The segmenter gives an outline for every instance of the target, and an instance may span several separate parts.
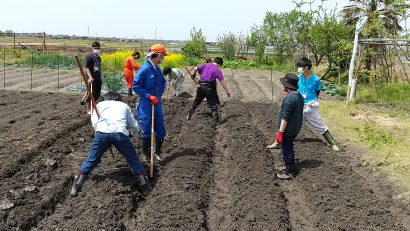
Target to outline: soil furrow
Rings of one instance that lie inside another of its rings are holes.
[[[226,118],[223,118],[223,124],[217,129],[216,144],[211,169],[213,173],[213,183],[210,189],[210,204],[208,212],[210,230],[289,230],[291,227],[288,221],[288,215],[285,199],[280,189],[273,173],[272,164],[268,157],[268,152],[263,147],[264,141],[262,135],[253,127],[249,113],[248,103],[237,101],[233,101],[223,108]]]
[[[317,220],[313,213],[305,202],[304,193],[297,189],[298,187],[283,181],[278,181],[280,187],[286,199],[289,216],[289,221],[293,230],[317,230],[314,226]],[[272,127],[272,124],[266,124],[266,121],[260,121],[261,114],[263,118],[275,117],[275,118],[269,121],[276,121],[277,114],[279,111],[278,105],[275,103],[270,105],[266,104],[262,107],[266,110],[250,110],[250,120],[255,128],[264,135],[265,139],[262,141],[261,145],[265,147],[273,142],[276,130],[267,130],[266,127]],[[281,91],[281,87],[277,84],[278,80],[276,75],[273,83],[267,83],[268,79],[265,75],[265,79],[264,77],[248,79],[246,82],[247,86],[251,85],[264,86],[268,86],[273,84],[272,89],[274,92],[274,101],[280,100],[283,96],[280,95]],[[282,154],[281,154],[280,150],[274,150],[272,156],[269,152],[268,158],[273,162],[272,168],[277,169],[277,167],[283,166]],[[261,101],[263,97],[267,96],[265,91],[264,95],[260,94],[257,100]],[[251,107],[255,109],[255,102]],[[264,82],[264,85],[259,83]]]
[[[8,178],[12,176],[22,169],[25,165],[27,163],[31,161],[44,152],[44,150],[49,148],[53,146],[53,145],[58,139],[65,138],[66,133],[73,131],[79,128],[88,124],[90,119],[84,118],[83,120],[66,126],[61,128],[61,130],[49,137],[41,140],[35,147],[24,152],[12,161],[7,164],[7,166],[3,165],[1,168],[0,175],[3,178]]]
[[[294,180],[281,182],[280,186],[284,191],[288,202],[291,221],[293,230],[332,230],[336,229],[343,230],[404,230],[399,221],[395,219],[390,209],[392,202],[387,195],[376,193],[366,181],[352,170],[346,157],[340,156],[324,144],[308,127],[304,126],[295,143],[295,151],[297,160],[298,174]],[[254,124],[260,124],[259,129],[265,136],[267,140],[275,135],[275,124],[276,118],[269,118],[261,115],[269,112],[269,106],[264,104],[258,104],[253,107],[260,113],[253,113]],[[272,155],[278,155],[275,159],[281,159],[280,150],[275,150]]]
[[[28,161],[36,155],[41,150],[53,144],[54,141],[65,136],[68,132],[84,125],[89,119],[86,115],[82,114],[84,109],[78,104],[73,102],[78,102],[79,95],[49,94],[28,92],[6,91],[12,94],[7,95],[0,93],[2,100],[11,107],[7,110],[6,116],[0,117],[0,123],[5,125],[1,128],[4,130],[1,134],[0,149],[0,155],[5,164],[1,165],[0,176],[4,177],[8,177],[18,170],[23,163]],[[30,102],[22,104],[21,96],[25,99],[33,98],[33,100],[27,100],[23,102]]]
[[[3,196],[2,200],[10,201],[14,205],[10,210],[3,211],[4,219],[0,226],[7,228],[3,230],[10,230],[12,227],[24,230],[30,230],[31,227],[36,225],[41,219],[52,214],[57,205],[65,200],[69,187],[72,182],[72,165],[70,161],[73,157],[83,158],[86,146],[84,142],[90,139],[86,132],[91,129],[83,123],[83,127],[73,127],[72,130],[65,130],[71,134],[65,138],[71,140],[68,142],[64,139],[57,139],[50,145],[38,150],[37,154],[32,156],[30,162],[26,162],[15,168],[13,176],[9,178],[2,179],[2,186],[0,191]]]
[[[212,120],[206,111],[208,110],[203,104],[197,111],[192,120],[179,125],[183,127],[178,134],[170,134],[176,137],[170,144],[170,148],[168,157],[165,163],[159,168],[160,176],[157,181],[154,189],[145,201],[140,206],[132,217],[125,222],[127,230],[208,230],[205,214],[207,207],[207,191],[208,187],[210,158],[213,150],[213,138],[215,130],[210,126]],[[186,113],[182,113],[174,116],[185,119]]]
[[[222,108],[221,117],[222,125],[216,126],[204,101],[189,122],[185,119],[193,100],[169,96],[164,102],[165,123],[168,133],[163,149],[166,161],[158,167],[156,178],[152,181],[153,190],[145,199],[138,191],[135,179],[123,157],[114,150],[114,158],[107,152],[101,162],[85,182],[77,198],[68,195],[74,174],[87,154],[92,140],[93,130],[84,114],[85,108],[79,105],[80,95],[39,93],[35,92],[0,91],[0,157],[2,161],[0,197],[0,230],[215,230],[405,230],[409,214],[408,209],[398,210],[391,196],[392,190],[381,174],[379,180],[369,180],[369,170],[361,165],[357,154],[342,143],[342,152],[336,153],[322,143],[322,139],[304,125],[295,143],[298,171],[295,179],[291,181],[279,181],[276,177],[274,168],[282,162],[279,150],[269,151],[264,147],[274,141],[278,104],[268,104],[271,98],[270,71],[248,71],[223,69],[228,85],[233,91],[232,99]],[[274,103],[282,99],[282,91],[278,79],[282,74],[273,73]],[[194,95],[196,88],[188,75],[184,85],[190,94]],[[228,98],[218,83],[219,92],[222,103]],[[134,139],[140,155],[140,139],[137,135]],[[125,100],[135,108],[135,98],[129,102]]]

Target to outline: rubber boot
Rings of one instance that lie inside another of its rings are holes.
[[[293,165],[286,165],[284,170],[279,173],[277,173],[277,177],[282,180],[290,180],[294,178],[294,174],[295,166]]]
[[[332,146],[332,150],[336,151],[340,151],[340,150],[335,143],[334,139],[330,133],[328,129],[323,135],[325,139],[328,143],[329,144]]]
[[[187,119],[187,120],[191,120],[192,116],[194,112],[195,111],[191,109],[188,114]]]
[[[130,87],[130,89],[128,89],[128,96],[132,96],[133,95],[133,91]]]
[[[79,193],[78,192],[81,188],[85,180],[85,175],[81,173],[77,173],[74,178],[74,180],[70,194],[71,196],[75,196]]]
[[[219,121],[219,116],[217,111],[213,111],[212,114],[212,116],[217,124],[219,124],[220,120]]]
[[[142,153],[143,153],[142,157],[142,161],[145,163],[147,163],[149,159],[150,155],[150,154],[151,139],[149,138],[142,138]]]
[[[140,190],[144,196],[147,196],[152,189],[150,183],[150,182],[148,178],[145,174],[135,174],[136,179],[138,184],[138,186]]]
[[[163,139],[156,139],[155,150],[155,156],[156,160],[160,162],[164,161],[164,158],[162,156],[161,150],[163,142]]]

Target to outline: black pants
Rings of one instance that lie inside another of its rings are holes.
[[[210,86],[213,88],[215,96],[216,102],[217,105],[221,105],[221,104],[218,93],[217,92],[217,85],[215,81],[215,84]]]
[[[93,79],[95,80],[91,83],[92,87],[92,93],[95,100],[96,102],[100,96],[101,92],[101,89],[102,83],[101,79]],[[87,96],[86,101],[89,102],[91,101],[89,100],[91,100],[89,96]]]
[[[190,112],[192,114],[196,109],[202,102],[205,97],[207,100],[208,105],[212,112],[212,116],[216,119],[218,119],[218,111],[217,106],[216,91],[215,93],[216,87],[216,81],[199,81],[199,87],[197,87],[197,93]]]

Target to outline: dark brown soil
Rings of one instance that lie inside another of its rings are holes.
[[[187,92],[186,91],[182,92],[178,97],[185,98],[189,99],[187,98],[192,98],[193,96]]]
[[[341,153],[332,152],[309,128],[304,126],[295,144],[299,172],[293,181],[279,181],[275,175],[275,167],[281,164],[280,152],[276,150],[272,151],[265,148],[273,139],[278,105],[266,102],[262,103],[256,102],[259,98],[251,93],[258,89],[262,92],[268,92],[261,81],[245,82],[250,91],[245,91],[241,80],[232,78],[230,83],[235,95],[224,106],[221,113],[221,125],[214,124],[205,102],[200,106],[190,121],[186,121],[186,115],[192,101],[182,97],[165,99],[163,104],[168,135],[164,145],[166,160],[157,170],[152,192],[145,198],[140,194],[125,160],[115,151],[112,157],[109,152],[104,155],[101,164],[90,174],[77,198],[69,196],[73,175],[87,154],[94,133],[82,106],[78,105],[82,95],[55,94],[9,91],[0,91],[0,146],[1,165],[0,212],[0,230],[406,230],[406,223],[401,219],[410,217],[406,209],[404,215],[398,216],[390,194],[373,181],[369,181],[356,171],[361,166],[352,166],[351,154],[344,145]],[[133,140],[140,154],[140,140],[137,136]],[[276,92],[274,100],[279,101],[280,95]],[[232,77],[237,74],[232,70]]]

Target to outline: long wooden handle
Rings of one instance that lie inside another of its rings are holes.
[[[196,85],[197,83],[197,82],[191,73],[186,66],[185,68],[187,72],[190,76],[191,78],[195,83]]]
[[[151,125],[151,149],[150,166],[150,176],[153,177],[154,175],[154,146],[155,142],[154,129],[154,120],[155,108],[153,103],[152,105],[152,111],[151,120],[152,118]]]
[[[87,80],[83,69],[79,58],[78,56],[75,56],[77,64],[80,70],[80,72],[82,76],[84,83],[85,83],[87,92],[91,99],[91,102],[92,106],[96,113],[98,118],[100,117],[99,113],[96,107],[96,103],[93,95],[91,91],[90,85],[89,85]]]
[[[98,119],[100,116],[99,112],[96,107],[96,102],[93,95],[91,90],[90,85],[89,85],[87,80],[83,69],[79,58],[78,56],[75,56],[77,64],[80,70],[80,72],[82,76],[84,82],[86,86],[87,92],[91,99],[91,105],[96,113]],[[113,155],[112,147],[109,148],[109,149],[112,156],[114,159],[114,153]]]

